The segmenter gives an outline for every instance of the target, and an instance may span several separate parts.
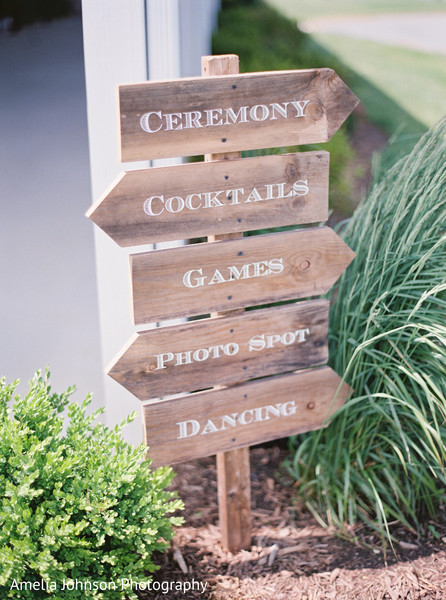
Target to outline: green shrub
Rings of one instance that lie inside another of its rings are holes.
[[[335,300],[330,314],[330,346],[331,364],[354,389],[352,397],[331,421],[330,427],[296,438],[294,456],[287,465],[299,484],[298,492],[319,519],[334,525],[349,536],[349,526],[362,521],[380,532],[383,543],[391,537],[390,522],[399,521],[409,528],[417,529],[425,515],[434,515],[446,497],[446,245],[446,120],[422,138],[410,153],[387,171],[382,168],[367,200],[358,209],[342,233],[344,240],[358,254],[332,294]]]
[[[167,515],[182,506],[165,488],[173,477],[169,467],[151,471],[148,461],[144,460],[146,449],[143,445],[136,449],[125,442],[121,435],[121,426],[110,429],[95,421],[100,411],[87,417],[86,409],[90,401],[88,396],[81,406],[73,402],[68,408],[68,420],[65,433],[63,411],[68,405],[73,388],[60,395],[51,392],[47,373],[44,377],[37,373],[25,398],[15,397],[12,408],[8,408],[17,383],[7,385],[4,379],[0,380],[0,586],[4,590],[0,598],[36,599],[48,597],[48,593],[36,586],[42,579],[54,599],[103,598],[109,600],[128,597],[122,589],[122,579],[147,582],[156,567],[152,560],[153,551],[165,549],[173,534],[172,525],[179,523],[179,519]],[[102,582],[110,588],[104,591],[87,588],[93,582]],[[64,583],[69,585],[79,581],[78,589],[61,591]],[[135,595],[127,590],[129,597]]]

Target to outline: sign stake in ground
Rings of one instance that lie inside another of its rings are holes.
[[[249,447],[243,447],[223,453],[217,453],[217,473],[219,518],[223,544],[231,551],[235,552],[245,548],[249,548],[251,543],[251,495]],[[226,55],[224,56],[212,56],[202,57],[202,75],[207,76],[235,74],[239,72],[239,58],[235,55]],[[240,157],[239,151],[225,154],[213,154],[204,156],[206,161],[227,160],[235,159]],[[215,241],[225,239],[237,239],[243,237],[243,232],[209,237],[207,241]],[[240,309],[219,314],[239,314],[244,309]],[[218,316],[218,312],[212,316]]]
[[[150,242],[209,236],[206,242],[130,255],[134,324],[210,314],[210,318],[138,333],[132,338],[112,366],[108,374],[146,403],[143,408],[145,441],[149,447],[148,457],[158,466],[216,454],[220,524],[224,546],[234,552],[251,545],[249,445],[323,427],[348,396],[349,388],[328,366],[328,300],[316,299],[263,309],[258,306],[318,296],[327,292],[354,258],[354,252],[328,227],[304,227],[297,230],[243,237],[245,232],[292,225],[317,223],[326,219],[328,206],[328,153],[321,151],[240,159],[240,150],[327,141],[359,101],[330,68],[239,75],[237,55],[203,57],[201,78],[120,86],[121,147],[123,160],[206,154],[204,163],[126,172],[86,214],[122,247]],[[253,305],[259,310],[243,312]]]

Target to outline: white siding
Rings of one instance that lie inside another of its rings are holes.
[[[95,201],[107,188],[123,168],[143,168],[147,163],[120,165],[118,161],[118,126],[115,89],[117,84],[143,81],[147,79],[168,79],[200,73],[200,56],[210,53],[211,32],[216,18],[219,0],[82,0],[91,171],[92,177],[92,197]],[[136,329],[131,321],[128,254],[136,249],[123,250],[96,228],[95,237],[99,306],[104,368],[122,348]],[[105,380],[106,421],[112,426],[133,410],[137,411],[138,419],[127,431],[126,437],[137,443],[142,439],[141,403],[106,375]]]

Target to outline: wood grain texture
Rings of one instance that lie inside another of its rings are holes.
[[[249,548],[251,544],[251,493],[250,470],[250,457],[249,448],[245,447],[217,455],[216,465],[217,469],[219,519],[223,545],[230,551],[235,552],[245,548]],[[203,76],[222,75],[234,74],[239,72],[239,57],[235,55],[222,55],[218,56],[203,56],[201,62]],[[205,161],[231,161],[240,158],[240,152],[219,154],[205,154]],[[243,237],[242,233],[238,231],[226,234],[208,235],[208,243],[222,239],[237,239]],[[226,311],[231,315],[241,314],[244,309],[237,309],[233,311]],[[211,317],[218,317],[220,313],[212,313]]]
[[[131,256],[134,320],[136,324],[176,317],[208,314],[212,312],[324,294],[328,291],[355,256],[345,243],[330,228],[321,227],[249,237],[242,239],[190,245],[185,247],[141,253]],[[216,269],[219,273],[217,279],[224,278],[224,282],[216,284]],[[187,287],[188,283],[198,287]]]
[[[331,368],[324,366],[258,380],[208,392],[200,392],[143,406],[143,419],[145,430],[145,440],[149,447],[148,455],[153,461],[153,466],[172,464],[289,436],[322,427],[332,413],[342,405],[350,393],[350,389]],[[188,434],[192,433],[194,427],[200,427],[197,433],[180,439],[181,428]],[[194,426],[192,421],[196,421],[199,426]],[[216,431],[209,423],[210,419]],[[273,414],[278,411],[280,416]]]
[[[144,331],[135,336],[113,364],[108,374],[142,401],[166,395],[201,390],[214,386],[232,384],[258,377],[287,372],[301,368],[325,364],[328,359],[328,316],[329,304],[327,300],[318,299],[289,305],[246,312],[241,315],[207,319]]]
[[[126,246],[181,239],[324,221],[328,218],[328,183],[329,155],[325,151],[300,153],[196,163],[124,172],[98,202],[89,209],[87,216],[121,246]],[[292,190],[297,181],[298,193]]]
[[[121,161],[128,161],[216,153],[322,142],[328,141],[358,103],[358,99],[331,68],[224,75],[195,78],[187,78],[161,82],[149,82],[119,86],[119,109],[121,133]],[[285,117],[278,115],[277,111],[273,114],[271,105],[294,102],[307,102],[303,116],[291,112],[291,103]],[[242,122],[243,112],[234,123],[228,116],[227,109],[233,109],[235,116],[242,107],[248,107],[246,121]],[[146,114],[151,114],[150,133],[141,127],[141,118]],[[185,112],[202,114],[194,126],[192,117],[186,118]],[[266,106],[270,114],[264,119],[266,109],[252,109],[257,106]],[[169,125],[166,121],[166,115],[176,115]],[[223,112],[205,113],[217,109]]]
[[[217,454],[217,477],[220,527],[224,547],[234,554],[244,548],[249,548],[251,544],[251,493],[250,470],[250,459],[249,446],[223,453]]]

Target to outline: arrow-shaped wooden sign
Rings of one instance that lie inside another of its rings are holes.
[[[121,161],[128,161],[216,153],[322,142],[328,141],[355,107],[359,101],[332,69],[323,68],[303,70],[267,72],[180,79],[160,82],[149,82],[119,86],[119,105],[121,132]]]
[[[131,255],[134,321],[138,324],[178,317],[208,314],[212,312],[319,295],[328,291],[356,255],[330,228],[320,227],[248,237],[242,239],[198,244]]]
[[[284,306],[250,311],[239,315],[200,320],[168,327],[148,330],[135,335],[107,373],[141,400],[240,382],[245,380],[323,364],[328,361],[328,314],[329,304],[327,300],[318,299]]]
[[[225,161],[205,162],[124,172],[107,193],[87,211],[87,216],[109,235],[121,246],[125,246],[205,236],[324,221],[328,218],[328,184],[329,154],[324,151],[293,154],[276,155]]]
[[[330,367],[320,367],[245,383],[214,391],[203,392],[143,405],[143,416],[146,443],[149,447],[148,455],[153,461],[153,466],[167,465],[211,455],[308,431],[322,427],[333,412],[342,406],[351,390]]]

